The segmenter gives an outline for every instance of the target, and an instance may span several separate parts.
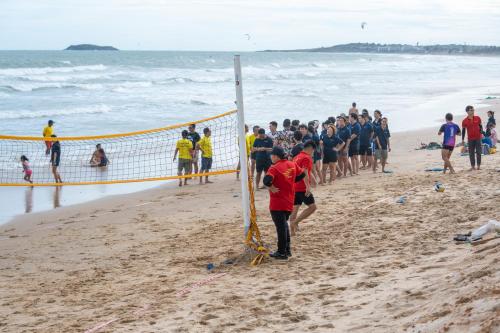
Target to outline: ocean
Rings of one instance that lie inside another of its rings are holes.
[[[56,133],[60,136],[107,134],[154,128],[216,115],[235,108],[233,53],[226,52],[94,51],[0,51],[0,134],[39,135],[48,119],[56,120]],[[378,108],[388,118],[391,131],[404,131],[437,125],[448,111],[462,116],[466,104],[479,105],[480,100],[488,96],[497,96],[500,92],[500,57],[374,54],[276,53],[253,52],[241,53],[246,121],[250,124],[265,124],[274,119],[280,123],[284,118],[321,121],[348,110],[352,101],[371,112]],[[59,204],[69,204],[147,187],[137,185],[124,187],[104,187],[64,189],[60,193],[72,193],[57,199]],[[30,192],[23,189],[1,188],[0,220],[25,211]],[[54,205],[54,189],[33,189],[40,198],[31,203],[31,211],[47,209]]]

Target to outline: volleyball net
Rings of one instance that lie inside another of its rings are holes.
[[[187,167],[186,156],[180,150],[174,162],[174,154],[183,130],[187,130],[188,126],[195,124],[197,133],[203,138],[203,129],[210,128],[212,169],[202,175],[216,175],[236,172],[239,158],[237,112],[233,110],[213,117],[187,123],[149,130],[128,133],[94,136],[44,138],[42,137],[9,136],[5,135],[0,136],[0,186],[47,186],[108,184],[166,180],[188,178],[200,176],[202,151],[197,150],[194,144],[192,151],[198,157],[192,160],[191,173],[184,168],[179,176],[179,166]],[[58,172],[63,183],[56,183],[54,169]],[[24,168],[20,156],[25,156],[28,160]],[[24,178],[27,173],[32,175],[29,179],[34,183],[27,182]],[[195,173],[194,162],[198,167],[198,173]],[[46,149],[52,145],[52,150]]]

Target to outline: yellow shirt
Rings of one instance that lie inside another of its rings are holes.
[[[51,126],[46,126],[43,130],[43,137],[51,137],[53,134],[53,127]]]
[[[210,137],[203,136],[198,143],[200,148],[203,152],[202,157],[207,158],[212,158],[212,143]]]
[[[181,139],[177,141],[176,147],[179,151],[178,155],[179,159],[187,159],[191,160],[192,158],[190,151],[191,151],[193,147],[193,142],[188,139]]]
[[[254,143],[256,138],[255,133],[254,135],[253,133],[246,136],[246,142],[247,156],[249,156]]]

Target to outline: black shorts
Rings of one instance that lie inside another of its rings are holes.
[[[338,160],[338,156],[337,151],[325,151],[323,159],[323,163],[325,164],[332,163],[336,163]]]
[[[444,146],[443,144],[442,149],[449,150],[451,152],[453,152],[454,148],[453,146],[445,145]]]
[[[348,156],[351,157],[357,155],[359,155],[359,148],[357,144],[351,144],[349,147]]]
[[[372,150],[370,145],[360,145],[359,150],[359,155],[363,155],[371,156],[372,154]]]
[[[258,173],[263,172],[261,171],[267,172],[271,165],[272,164],[270,160],[256,160],[256,170]]]
[[[295,193],[294,204],[295,206],[299,206],[303,204],[309,206],[315,203],[315,201],[314,197],[312,193],[308,196],[305,195],[305,192],[297,192]]]
[[[253,161],[254,160],[256,159],[256,152],[251,152],[250,157]]]
[[[208,158],[202,157],[201,167],[201,171],[209,171],[212,167],[212,158]]]

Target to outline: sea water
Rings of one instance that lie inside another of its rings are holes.
[[[204,118],[235,108],[233,53],[226,52],[70,51],[0,51],[0,134],[39,135],[49,118],[56,122],[55,132],[60,136],[107,134],[147,129]],[[306,121],[316,119],[322,121],[328,117],[347,112],[352,102],[357,102],[359,109],[380,110],[389,118],[389,126],[393,132],[434,126],[443,119],[445,113],[464,114],[464,107],[468,104],[478,105],[480,99],[500,94],[500,57],[307,53],[255,53],[241,53],[246,123],[265,125],[272,120],[280,122],[285,118]],[[0,215],[7,216],[26,210],[28,199],[34,195],[21,189],[4,188],[0,190]],[[126,186],[118,190],[100,187],[68,190],[63,189],[62,193],[73,193],[57,200],[57,204],[66,204],[97,198],[108,193],[120,193],[141,187]],[[36,199],[30,210],[47,209],[56,204],[54,189],[34,189],[50,200]],[[23,202],[16,209],[14,201]]]

